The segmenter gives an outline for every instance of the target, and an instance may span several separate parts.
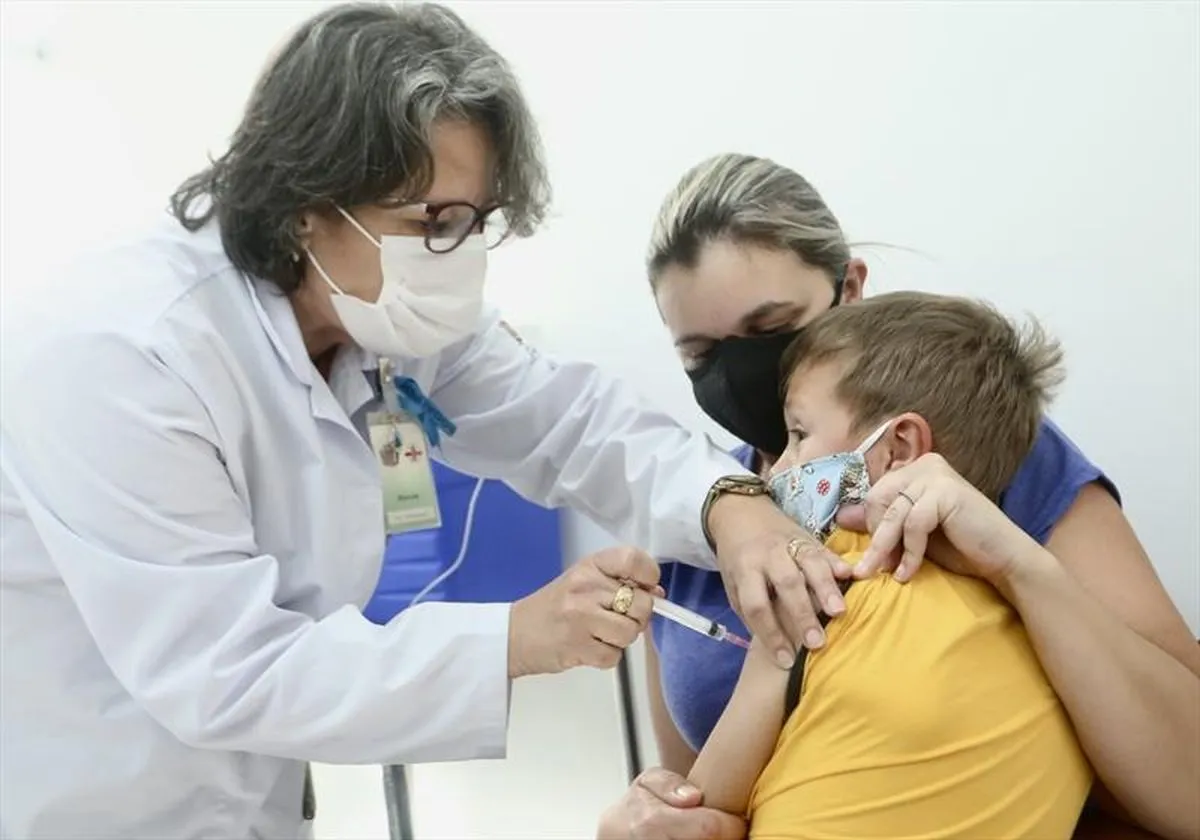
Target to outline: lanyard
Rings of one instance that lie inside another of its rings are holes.
[[[431,446],[439,448],[442,434],[453,436],[458,429],[423,391],[418,383],[410,377],[396,375],[393,361],[382,357],[379,364],[381,396],[387,413],[394,418],[408,416],[418,423]]]

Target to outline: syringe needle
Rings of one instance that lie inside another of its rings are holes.
[[[745,649],[749,649],[749,642],[737,635],[729,632],[725,626],[678,605],[656,596],[653,600],[653,612],[669,620],[719,641],[727,641],[736,646]]]
[[[728,642],[740,648],[748,650],[750,646],[749,642],[743,638],[726,630],[723,640]]]

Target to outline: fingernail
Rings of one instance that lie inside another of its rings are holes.
[[[794,656],[789,652],[785,650],[779,650],[776,654],[777,663],[784,669],[790,669],[794,662]]]
[[[811,650],[819,648],[824,644],[824,635],[819,630],[811,629],[805,636],[805,646]]]
[[[826,613],[831,616],[839,615],[843,613],[845,609],[844,601],[840,598],[835,596],[830,598],[830,599],[826,606]]]
[[[699,789],[692,785],[688,784],[684,784],[676,788],[674,792],[677,797],[683,799],[691,798],[699,794]]]

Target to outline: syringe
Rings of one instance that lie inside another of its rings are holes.
[[[744,649],[749,649],[749,642],[736,634],[729,632],[725,626],[660,597],[653,597],[653,613],[687,628],[718,641],[725,641]]]

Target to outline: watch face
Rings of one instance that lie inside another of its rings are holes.
[[[731,492],[749,495],[755,494],[763,491],[765,487],[764,483],[759,479],[755,477],[742,477],[726,477],[719,482],[720,489]]]

